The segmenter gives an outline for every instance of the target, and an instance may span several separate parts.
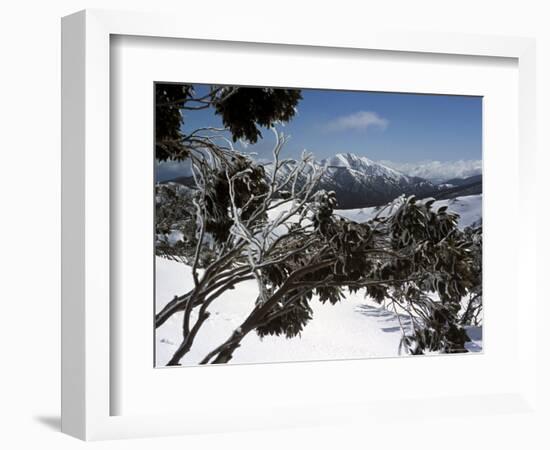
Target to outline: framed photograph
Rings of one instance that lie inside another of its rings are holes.
[[[534,41],[521,38],[374,31],[329,37],[314,29],[307,37],[297,32],[265,34],[225,26],[212,33],[165,15],[85,11],[63,18],[63,136],[62,431],[85,440],[323,424],[332,421],[376,420],[396,402],[408,402],[411,413],[469,414],[469,404],[486,414],[528,411],[536,398],[534,341],[536,333],[526,312],[536,301],[535,287],[526,282],[534,269],[534,208],[528,174],[534,162]],[[532,291],[519,297],[518,285]],[[503,259],[503,241],[509,247]],[[366,384],[379,389],[358,389]]]

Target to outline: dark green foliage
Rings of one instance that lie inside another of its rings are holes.
[[[427,351],[433,352],[452,353],[463,353],[468,352],[463,345],[470,340],[465,331],[457,322],[457,305],[435,303],[427,320],[423,323],[423,327],[415,330],[413,334],[402,337],[402,345],[408,348],[411,354],[419,355],[423,354]]]
[[[250,159],[241,155],[233,154],[225,162],[225,166],[218,170],[214,170],[210,173],[208,182],[204,187],[206,218],[206,231],[212,234],[215,240],[222,244],[228,237],[230,229],[234,222],[232,217],[230,191],[228,178],[235,177],[234,186],[235,205],[241,209],[241,218],[246,221],[252,213],[257,210],[263,194],[267,193],[268,187],[263,166],[254,164]],[[265,220],[266,215],[262,214],[258,219]]]
[[[461,325],[470,325],[477,326],[480,324],[482,311],[482,226],[476,227],[467,227],[464,231],[467,238],[472,242],[471,251],[470,271],[472,286],[469,291],[466,303],[460,319]]]
[[[194,253],[197,244],[196,233],[196,211],[192,201],[195,193],[185,186],[171,185],[157,185],[155,189],[155,216],[156,236],[155,251],[157,255],[176,260],[188,262]],[[173,232],[181,232],[182,239],[172,243],[168,238]]]
[[[301,279],[300,285],[306,286],[323,302],[334,304],[345,298],[344,289],[353,292],[364,289],[365,293],[380,303],[388,301],[394,302],[404,311],[414,314],[414,332],[403,337],[402,346],[415,355],[430,351],[453,353],[466,351],[464,345],[469,339],[459,318],[462,298],[480,287],[481,279],[481,231],[461,231],[457,226],[457,216],[442,209],[432,210],[433,201],[419,202],[413,197],[399,199],[390,214],[371,223],[356,223],[333,215],[334,201],[332,194],[320,191],[315,197],[313,222],[320,235],[318,243],[307,252],[294,254],[282,262],[263,271],[266,286],[272,290],[282,285],[291,274],[311,263],[312,254],[323,251],[335,259],[333,264],[307,273]],[[301,331],[310,319],[309,313],[300,307],[291,313],[276,315],[272,323],[263,324],[258,334],[282,334],[291,338],[297,330]],[[295,238],[286,243],[288,253],[300,246],[300,240]],[[307,301],[311,296],[299,296],[299,302]],[[438,294],[439,300],[431,299],[430,293]],[[283,302],[277,308],[286,308]]]
[[[167,184],[158,184],[155,190],[155,210],[156,232],[159,234],[167,234],[181,225],[191,221],[194,222],[194,208],[192,203],[194,195],[193,191],[184,186]]]
[[[317,296],[318,295],[320,303],[329,303],[333,305],[337,303],[345,298],[345,296],[340,287],[334,286],[317,286],[314,291]]]
[[[286,122],[294,116],[296,106],[301,99],[301,91],[297,89],[231,87],[211,86],[209,94],[198,98],[191,84],[172,84],[156,83],[155,88],[155,151],[157,161],[176,160],[183,160],[189,157],[191,151],[211,146],[213,144],[192,133],[185,135],[181,130],[188,112],[201,109],[213,108],[216,114],[220,115],[234,142],[241,139],[255,143],[261,135],[260,127],[270,127],[279,122]]]
[[[241,87],[239,88],[228,88],[233,90],[226,99],[215,103],[216,114],[221,115],[224,126],[230,130],[233,140],[244,139],[255,144],[262,135],[259,127],[270,127],[279,122],[288,122],[294,115],[296,106],[302,97],[299,89],[284,89],[249,87]]]
[[[462,326],[466,321],[460,319],[461,299],[481,289],[481,229],[474,233],[468,229],[461,231],[457,226],[457,215],[447,212],[447,207],[432,210],[433,201],[420,202],[413,198],[404,199],[395,213],[383,221],[390,231],[390,242],[393,253],[409,257],[393,259],[381,266],[377,275],[381,280],[394,278],[408,281],[389,284],[385,289],[378,286],[368,287],[366,292],[380,302],[388,298],[416,316],[416,326],[413,333],[404,337],[402,343],[412,354],[420,354],[426,351],[436,351],[448,353],[465,352],[464,344],[470,340]],[[440,300],[433,300],[428,293],[436,293]]]
[[[312,311],[309,302],[312,296],[311,292],[305,294],[297,300],[294,300],[290,305],[286,305],[284,300],[276,305],[271,311],[273,318],[256,328],[256,333],[261,337],[269,335],[274,335],[278,336],[283,335],[288,338],[292,338],[298,336],[303,330],[305,326],[312,318]],[[289,297],[294,295],[290,293]]]
[[[439,208],[436,212],[430,208],[435,200],[430,200],[424,203],[418,202],[416,198],[413,196],[406,199],[398,209],[392,216],[392,221],[390,229],[392,241],[392,247],[396,249],[404,248],[415,242],[423,241],[434,242],[439,242],[447,236],[453,231],[457,229],[457,225],[458,215],[446,212],[446,207]]]
[[[155,155],[157,160],[161,161],[165,161],[169,159],[178,160],[182,160],[187,158],[189,154],[185,147],[181,142],[182,136],[180,129],[182,118],[180,114],[180,105],[184,103],[192,94],[192,86],[188,85],[174,84],[155,84]]]
[[[327,233],[333,222],[333,212],[337,205],[336,196],[334,192],[326,192],[323,190],[316,193],[315,198],[316,205],[314,218],[313,219],[314,226],[322,233]]]

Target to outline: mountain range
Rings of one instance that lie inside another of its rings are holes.
[[[318,188],[335,192],[338,203],[338,208],[343,209],[361,208],[386,204],[402,194],[409,195],[415,195],[420,198],[433,197],[438,200],[453,198],[460,196],[478,194],[482,192],[482,176],[478,175],[464,179],[456,179],[448,180],[442,183],[435,183],[420,177],[411,176],[362,156],[351,153],[339,153],[334,156],[314,163],[327,168],[319,182]],[[192,186],[193,181],[192,177],[179,177],[169,181]],[[292,169],[292,162],[280,168],[278,176],[283,177]],[[307,174],[301,174],[297,183],[303,182]],[[270,165],[265,165],[266,170],[270,172]]]
[[[409,176],[387,166],[375,162],[363,156],[358,156],[352,153],[340,153],[331,158],[320,161],[320,165],[326,166],[326,171],[320,181],[319,187],[336,193],[339,208],[347,209],[352,208],[374,206],[385,204],[402,194],[425,197],[435,190],[436,186],[429,181],[422,178]]]

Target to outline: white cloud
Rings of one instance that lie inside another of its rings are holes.
[[[359,130],[364,131],[372,127],[383,130],[388,126],[389,122],[387,119],[383,118],[375,112],[369,111],[359,111],[349,115],[339,117],[331,121],[327,125],[327,131],[336,131]]]
[[[464,178],[476,175],[481,174],[482,170],[482,160],[463,160],[442,162],[440,161],[432,160],[413,163],[401,163],[389,161],[379,161],[380,163],[400,171],[411,176],[416,176],[436,181],[443,181],[455,178]]]

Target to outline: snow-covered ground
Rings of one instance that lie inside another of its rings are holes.
[[[405,316],[399,316],[367,299],[360,293],[348,294],[346,299],[335,305],[321,304],[315,297],[312,301],[313,317],[300,336],[289,340],[284,337],[269,336],[261,339],[254,333],[250,333],[243,341],[230,363],[252,363],[385,357],[399,356],[399,344],[402,334],[401,325],[408,331],[409,319]],[[253,307],[257,294],[256,281],[247,281],[238,285],[218,299],[210,306],[211,316],[205,323],[198,335],[191,350],[180,362],[184,365],[195,365],[209,352],[225,341],[246,317]],[[156,299],[158,311],[175,296],[187,292],[193,287],[190,267],[184,264],[156,257]],[[156,330],[156,366],[165,366],[181,341],[182,313],[177,313]],[[435,208],[448,204],[450,210],[461,214],[459,226],[467,226],[481,219],[481,194],[436,202]],[[337,213],[356,221],[366,221],[376,214],[375,207],[351,210],[341,210]],[[467,330],[472,340],[466,347],[475,353],[482,350],[481,328],[472,328]],[[280,214],[279,209],[271,214]]]
[[[445,200],[439,200],[433,203],[433,208],[437,209],[442,206],[448,206],[448,210],[456,213],[460,215],[458,226],[461,228],[480,222],[482,215],[482,194],[466,196]],[[335,213],[341,216],[357,222],[364,222],[373,218],[378,214],[378,207],[368,207],[364,208],[343,210],[336,210]]]
[[[349,294],[346,299],[335,305],[323,304],[316,300],[312,300],[313,319],[305,328],[301,336],[290,339],[269,336],[262,339],[251,332],[243,341],[241,346],[235,353],[231,363],[251,363],[320,360],[400,356],[398,350],[401,337],[400,323],[395,313],[389,311],[364,298],[361,293]],[[257,292],[255,281],[246,281],[226,293],[211,306],[212,315],[205,323],[198,335],[192,349],[182,360],[183,365],[195,365],[208,353],[228,338],[231,333],[245,318],[253,307]],[[161,309],[174,295],[186,292],[192,287],[191,269],[186,265],[158,257],[156,261],[156,288],[157,310]],[[156,330],[156,366],[160,367],[165,365],[181,341],[182,313],[177,313]],[[470,351],[481,351],[481,329],[473,329],[468,332],[474,340],[467,345]],[[400,314],[401,325],[408,330],[409,318]]]
[[[473,224],[479,225],[481,223],[482,215],[482,194],[465,196],[447,200],[441,200],[434,202],[433,207],[437,209],[442,206],[448,206],[449,211],[455,212],[460,215],[458,226],[462,228],[469,226]]]
[[[269,336],[261,339],[254,333],[249,334],[235,353],[231,363],[274,362],[396,356],[401,334],[398,321],[395,315],[365,301],[361,294],[354,294],[336,305],[322,304],[314,299],[312,303],[314,318],[305,328],[301,336],[291,339]],[[203,327],[192,348],[182,362],[186,364],[195,364],[209,352],[228,338],[231,333],[246,317],[253,307],[257,292],[255,280],[242,283],[219,299],[211,307],[213,314]],[[188,291],[192,286],[190,268],[186,265],[157,257],[157,280],[156,284],[157,306],[161,309],[175,294]],[[181,341],[182,312],[173,316],[156,331],[156,366],[164,366]]]

